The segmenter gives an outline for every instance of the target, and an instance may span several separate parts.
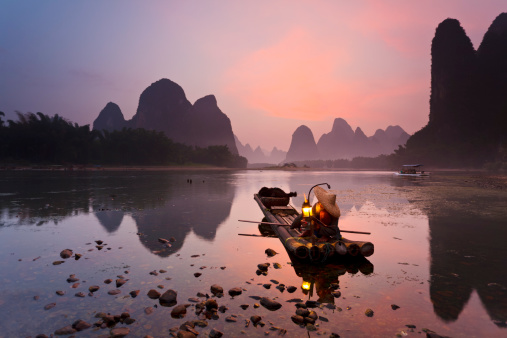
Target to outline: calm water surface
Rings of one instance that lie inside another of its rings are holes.
[[[421,336],[426,328],[445,336],[460,337],[507,336],[506,192],[477,188],[466,176],[438,175],[424,179],[407,180],[385,172],[184,171],[156,172],[0,172],[0,337],[23,337],[49,334],[80,319],[92,324],[98,321],[94,314],[101,312],[117,315],[128,311],[135,322],[128,326],[132,337],[168,337],[170,329],[204,316],[195,314],[195,303],[189,298],[197,298],[197,292],[211,295],[210,286],[217,283],[224,288],[225,296],[217,299],[218,305],[224,305],[229,309],[214,319],[207,319],[208,327],[195,327],[202,337],[214,328],[230,336],[278,336],[279,328],[287,330],[286,337],[328,336],[333,332],[343,337],[396,336]],[[337,264],[318,269],[293,264],[280,241],[275,238],[238,236],[238,234],[259,234],[258,224],[237,222],[239,219],[260,221],[263,216],[252,195],[264,186],[299,192],[290,203],[299,208],[310,186],[327,181],[336,193],[341,212],[340,229],[372,232],[370,236],[352,235],[347,238],[372,241],[375,245],[375,254],[360,264]],[[317,331],[310,332],[291,321],[296,309],[293,298],[319,301]],[[149,289],[177,291],[178,304],[192,304],[183,319],[171,318],[171,309],[147,297]],[[254,306],[259,301],[250,296],[271,297],[283,305],[277,312]],[[92,328],[76,333],[77,337],[109,336],[109,329]],[[60,252],[68,248],[83,256],[79,259],[60,259]],[[127,280],[117,295],[109,295],[119,275]],[[257,264],[271,262],[267,277],[256,275]],[[253,314],[261,316],[265,326],[244,325]],[[335,299],[330,293],[329,283],[338,283],[341,297]],[[276,282],[298,287],[294,293],[278,290]],[[232,299],[226,292],[235,286],[246,290]],[[303,279],[314,284],[311,293],[301,290]],[[66,280],[72,273],[80,280],[75,288]],[[165,247],[158,238],[175,239],[171,247]],[[263,251],[273,248],[279,254],[268,258]],[[88,296],[88,288],[94,284],[101,288]],[[133,298],[128,293],[140,289],[139,297]],[[105,242],[101,251],[96,246],[98,240]],[[76,292],[85,292],[86,298],[75,297]],[[365,315],[367,308],[374,311],[372,318]],[[238,322],[225,321],[233,314]],[[47,311],[43,307],[52,303],[57,304]],[[281,269],[273,269],[273,263],[280,263]],[[63,296],[56,295],[57,289],[66,292]],[[114,279],[112,284],[104,284],[105,279]],[[145,310],[151,307],[154,311],[148,315]],[[272,284],[268,290],[262,284]],[[245,311],[240,305],[250,305]]]

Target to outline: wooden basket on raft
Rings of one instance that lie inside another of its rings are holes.
[[[289,203],[289,197],[260,197],[260,199],[264,206],[269,209],[270,208],[274,206],[287,206]]]

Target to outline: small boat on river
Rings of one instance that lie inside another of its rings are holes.
[[[424,165],[420,164],[411,164],[409,165],[402,165],[402,167],[399,171],[394,173],[395,175],[399,176],[416,177],[420,177],[429,176],[429,173],[425,172],[421,167]]]
[[[308,237],[301,237],[302,232],[297,228],[292,229],[291,225],[299,213],[293,206],[289,205],[289,197],[262,197],[258,193],[253,196],[266,218],[260,224],[269,225],[274,233],[280,240],[285,247],[289,254],[302,261],[318,263],[327,263],[336,260],[350,259],[368,257],[374,253],[374,246],[371,242],[363,241],[356,241],[345,238],[338,239],[333,239],[323,242],[316,242],[314,238]]]

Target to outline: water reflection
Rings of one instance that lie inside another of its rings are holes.
[[[505,199],[494,192],[483,190],[475,190],[451,183],[451,188],[432,188],[430,183],[422,189],[418,189],[410,202],[416,205],[427,214],[429,225],[429,240],[431,260],[430,267],[430,296],[435,314],[445,322],[456,322],[470,300],[473,291],[477,293],[491,320],[499,327],[507,328],[507,272],[505,266],[507,251],[505,243],[507,236],[507,229],[502,215],[495,214],[494,210],[504,209]],[[412,185],[425,186],[421,180],[392,180],[395,185],[401,187]]]
[[[506,328],[507,312],[507,273],[505,267],[505,256],[493,248],[503,248],[505,244],[506,233],[502,224],[491,222],[486,223],[484,217],[475,217],[468,215],[456,214],[448,217],[429,216],[429,224],[431,237],[430,241],[431,263],[430,297],[433,304],[435,313],[443,320],[449,322],[456,321],[468,302],[472,293],[476,291],[491,320],[499,327]]]
[[[301,262],[294,257],[290,256],[293,267],[297,276],[301,277],[301,290],[310,299],[315,296],[319,303],[324,303],[335,304],[335,297],[340,297],[332,294],[339,288],[339,277],[348,273],[354,275],[359,272],[364,275],[368,275],[373,273],[374,267],[370,261],[363,257],[359,257],[354,259],[350,259],[346,261],[336,261],[335,263],[322,265],[315,265]]]
[[[202,239],[212,241],[215,237],[218,227],[228,218],[235,193],[234,178],[232,172],[214,173],[212,179],[205,174],[198,172],[165,172],[143,173],[101,172],[75,173],[29,172],[9,172],[2,175],[0,187],[0,208],[5,224],[40,225],[51,221],[56,224],[63,219],[80,214],[94,213],[101,226],[111,234],[119,229],[126,215],[131,215],[137,225],[140,242],[152,252],[160,256],[166,257],[181,249],[188,234],[192,232]],[[162,246],[158,239],[174,237],[175,241],[169,246]],[[193,183],[187,182],[190,177]]]

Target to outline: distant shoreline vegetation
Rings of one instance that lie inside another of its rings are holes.
[[[9,120],[5,122],[1,117],[6,115],[0,111],[0,164],[35,165],[144,165],[176,165],[180,166],[205,165],[232,168],[246,168],[248,159],[231,153],[227,146],[212,145],[205,148],[189,146],[174,142],[162,132],[150,130],[125,128],[120,131],[91,130],[89,125],[80,126],[61,117],[57,114],[51,117],[42,113],[17,113],[18,121]]]

